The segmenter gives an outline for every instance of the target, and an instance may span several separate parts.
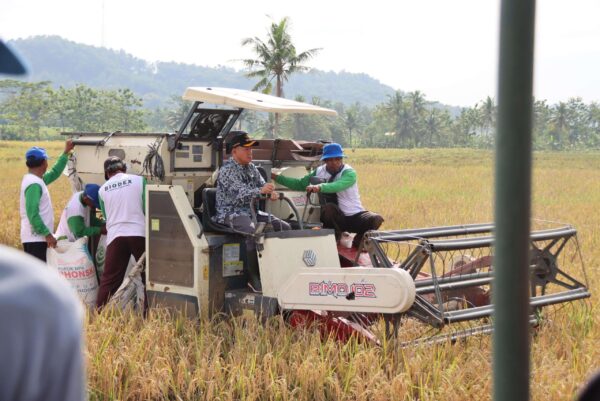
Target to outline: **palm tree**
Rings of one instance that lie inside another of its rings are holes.
[[[592,126],[595,129],[600,128],[600,104],[597,102],[592,101],[589,106],[588,110],[589,116],[588,116]]]
[[[553,115],[551,121],[555,126],[558,130],[564,131],[568,129],[569,125],[569,111],[566,102],[560,102],[553,107]]]
[[[453,145],[458,146],[473,146],[474,142],[473,141],[477,133],[477,127],[481,127],[480,116],[477,103],[473,108],[469,108],[469,107],[461,109],[461,113],[455,121],[456,137]]]
[[[491,134],[495,125],[496,115],[496,107],[493,99],[488,95],[486,99],[483,103],[480,111],[481,113],[481,118],[482,126],[484,133],[488,138]]]
[[[179,126],[189,111],[190,107],[190,102],[182,99],[178,96],[171,96],[170,100],[169,102],[170,106],[166,114],[165,122],[168,128],[172,130],[179,129]]]
[[[242,46],[250,46],[256,57],[252,59],[245,59],[241,60],[250,71],[245,76],[251,78],[260,78],[252,90],[261,90],[265,93],[271,93],[273,89],[273,82],[275,78],[275,95],[283,98],[283,87],[290,75],[296,72],[304,72],[311,69],[303,64],[317,54],[322,49],[316,48],[297,53],[288,31],[289,25],[289,18],[285,17],[278,23],[272,22],[268,32],[268,36],[266,42],[257,37],[242,39]],[[275,131],[277,131],[279,117],[276,113],[275,120]]]
[[[552,129],[550,134],[553,140],[553,147],[556,149],[561,148],[565,144],[566,140],[567,132],[570,127],[569,124],[570,119],[569,112],[569,108],[565,102],[559,102],[558,104],[553,106],[551,110],[552,113],[550,121],[552,125]]]
[[[426,111],[426,103],[425,97],[423,93],[417,90],[408,94],[408,97],[410,105],[410,121],[411,125],[409,128],[409,135],[412,139],[414,146],[418,147],[422,141],[421,135],[422,133],[418,132]]]
[[[343,114],[343,119],[345,127],[348,131],[349,137],[349,144],[352,149],[353,147],[352,132],[358,130],[361,126],[361,124],[358,104],[354,104],[346,110]]]
[[[443,127],[447,122],[447,115],[437,109],[433,108],[428,112],[428,114],[425,119],[425,128],[428,135],[428,139],[426,145],[430,147],[440,146],[439,139],[440,133]]]
[[[395,142],[396,147],[400,145],[402,128],[402,119],[403,113],[405,109],[404,100],[404,96],[401,91],[397,90],[393,95],[387,95],[388,101],[383,104],[383,109],[393,121],[393,126]]]
[[[411,108],[414,115],[420,116],[424,113],[425,109],[426,102],[425,97],[423,93],[417,90],[418,91],[411,92],[407,95],[411,104]]]

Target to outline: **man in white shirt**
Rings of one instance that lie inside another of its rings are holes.
[[[99,200],[101,209],[106,221],[107,241],[105,268],[101,278],[97,301],[97,307],[102,308],[122,283],[131,255],[133,255],[136,261],[141,257],[145,250],[145,191],[146,179],[141,176],[126,173],[125,163],[119,158],[114,156],[107,159],[104,163],[104,168],[106,181],[99,190]]]
[[[321,208],[321,220],[326,228],[334,228],[336,237],[339,241],[343,231],[356,233],[352,243],[353,248],[359,248],[366,231],[378,229],[384,221],[383,217],[376,213],[365,210],[361,202],[358,187],[358,181],[356,172],[351,166],[343,162],[345,155],[341,146],[336,143],[330,143],[324,146],[322,157],[323,165],[312,171],[304,177],[298,179],[275,174],[271,177],[278,183],[294,190],[321,193],[326,203]],[[310,184],[313,177],[322,182],[319,184]]]
[[[98,236],[101,234],[106,234],[106,229],[103,220],[97,218],[95,212],[99,207],[99,201],[98,194],[100,186],[96,184],[86,184],[84,190],[73,194],[63,211],[61,215],[60,221],[55,235],[58,240],[65,237],[72,242],[85,236],[90,237]]]
[[[54,229],[54,214],[50,194],[47,186],[59,178],[67,163],[69,153],[74,147],[72,140],[66,140],[65,149],[52,168],[48,172],[48,156],[45,149],[37,147],[30,148],[25,155],[28,172],[22,179],[20,193],[21,241],[25,252],[32,255],[45,262],[47,247],[55,247],[57,242],[52,233]]]

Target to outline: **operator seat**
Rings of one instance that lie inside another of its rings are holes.
[[[204,188],[202,192],[202,202],[203,206],[202,211],[202,219],[203,227],[205,231],[211,231],[225,233],[238,234],[233,230],[229,227],[224,224],[218,223],[212,220],[212,217],[216,215],[216,194],[217,188]]]
[[[240,234],[225,224],[218,223],[211,219],[216,215],[216,195],[217,189],[216,187],[212,188],[204,188],[202,192],[202,220],[204,231],[210,231],[223,233]],[[266,182],[268,182],[268,178],[267,173],[262,166],[256,166],[259,172]],[[265,201],[261,200],[259,203],[259,210],[265,210]],[[215,180],[218,187],[218,174]]]
[[[267,176],[267,173],[264,167],[262,166],[256,166],[257,169],[265,181],[265,182],[269,182],[269,178],[271,178]]]

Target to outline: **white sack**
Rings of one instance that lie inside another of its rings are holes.
[[[88,237],[83,237],[74,242],[62,241],[58,242],[56,248],[48,248],[47,253],[47,265],[57,270],[61,276],[65,278],[77,292],[79,296],[86,305],[91,307],[95,307],[98,290],[98,284],[95,267],[87,248]]]

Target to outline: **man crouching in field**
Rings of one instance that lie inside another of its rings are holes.
[[[58,178],[67,164],[69,152],[75,147],[71,140],[66,140],[64,153],[57,160],[51,170],[47,172],[49,158],[44,148],[32,147],[25,154],[28,171],[23,178],[20,193],[21,241],[25,252],[45,262],[47,248],[56,246],[56,240],[52,233],[54,229],[54,214],[50,196],[47,186]]]
[[[126,166],[120,158],[112,156],[104,162],[105,179],[108,179],[101,187],[99,191],[99,200],[101,210],[106,222],[107,236],[107,242],[105,268],[101,278],[97,301],[97,307],[102,308],[108,301],[111,295],[115,293],[122,284],[131,255],[137,260],[141,257],[145,250],[145,192],[146,178],[132,174],[126,174]]]
[[[95,213],[99,206],[98,192],[100,187],[96,184],[86,184],[84,190],[76,193],[72,195],[62,213],[56,233],[57,238],[65,237],[72,242],[85,236],[92,238],[106,233],[106,229],[104,221],[97,218]]]
[[[336,143],[330,143],[324,146],[321,160],[324,164],[300,179],[278,175],[273,173],[272,177],[277,183],[294,190],[320,193],[324,195],[325,203],[321,211],[321,220],[325,228],[335,228],[336,239],[339,240],[343,231],[347,231],[356,234],[351,245],[356,248],[360,246],[364,233],[369,230],[377,230],[385,220],[378,214],[365,210],[360,200],[356,172],[351,166],[343,162],[345,155],[341,146]],[[314,176],[320,183],[316,184],[310,184]]]

